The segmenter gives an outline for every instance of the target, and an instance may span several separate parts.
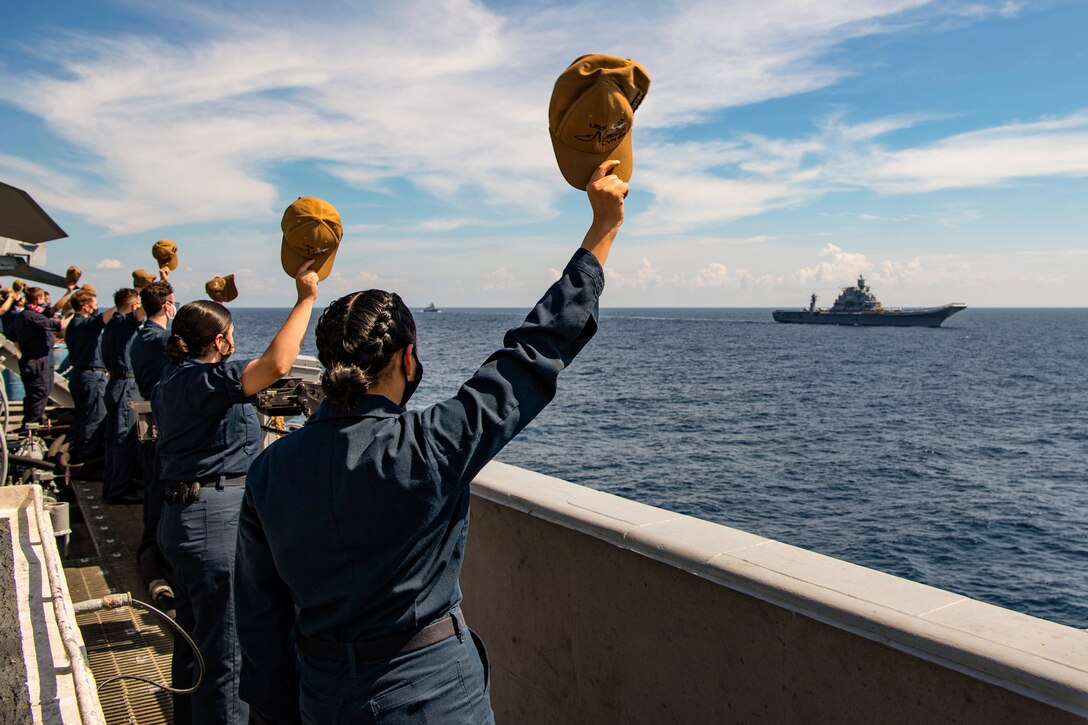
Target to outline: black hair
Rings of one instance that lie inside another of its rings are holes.
[[[379,377],[389,364],[395,353],[416,342],[416,325],[410,310],[396,293],[373,289],[347,295],[336,300],[326,307],[318,321],[316,329],[316,339],[319,360],[325,367],[321,381],[326,398],[342,410],[356,402]]]
[[[127,300],[133,297],[139,297],[139,292],[133,288],[119,288],[114,294],[114,307],[122,307]]]
[[[233,321],[230,312],[222,305],[216,302],[205,300],[198,300],[187,304],[180,308],[173,321],[172,334],[166,344],[165,351],[174,362],[179,364],[185,360],[200,356],[214,341],[218,335],[227,333]]]
[[[169,282],[159,280],[146,286],[139,291],[142,306],[149,317],[158,314],[162,309],[166,302],[173,293],[173,289]]]

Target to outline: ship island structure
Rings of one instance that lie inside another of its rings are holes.
[[[776,321],[786,323],[847,325],[852,326],[909,326],[938,327],[950,316],[966,308],[965,303],[951,303],[931,308],[885,308],[872,292],[860,274],[856,286],[844,288],[830,309],[816,307],[817,295],[812,294],[809,306],[798,310],[774,310],[772,314]]]

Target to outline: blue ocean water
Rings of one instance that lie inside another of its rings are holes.
[[[500,460],[602,490],[744,530],[1064,624],[1088,628],[1088,309],[967,309],[936,329],[827,327],[776,324],[765,309],[605,309],[597,336],[561,379],[556,401],[498,456]],[[520,322],[526,310],[455,309],[416,314],[425,378],[411,406],[427,405],[449,396],[501,342],[504,331]],[[286,310],[235,309],[239,354],[259,354],[286,317]],[[315,355],[312,332],[303,351]]]

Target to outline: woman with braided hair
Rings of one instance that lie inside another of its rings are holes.
[[[239,508],[246,483],[246,473],[260,448],[260,428],[251,403],[254,395],[286,375],[298,356],[317,294],[318,280],[309,260],[299,268],[295,278],[297,300],[284,324],[261,357],[253,360],[234,360],[234,325],[230,312],[220,303],[204,300],[188,303],[177,311],[165,349],[173,364],[165,367],[152,397],[152,409],[159,433],[156,449],[165,486],[165,503],[160,516],[157,536],[159,547],[174,571],[177,622],[193,637],[207,666],[201,686],[191,695],[174,696],[175,723],[248,723],[248,706],[238,696],[239,652],[235,626],[233,582]],[[172,667],[174,687],[189,687],[195,680],[188,646],[177,640]]]
[[[472,478],[554,397],[558,376],[595,333],[605,259],[622,222],[627,183],[609,172],[619,163],[610,160],[599,166],[587,188],[594,219],[579,250],[527,317],[452,398],[418,411],[404,408],[423,376],[412,315],[398,295],[380,290],[356,292],[332,302],[323,313],[315,330],[326,399],[304,427],[269,445],[250,467],[239,523],[235,587],[242,658],[242,693],[255,721],[325,723],[494,723],[483,642],[467,627],[460,610],[459,576],[465,549]]]

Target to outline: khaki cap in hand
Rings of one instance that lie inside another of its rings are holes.
[[[300,266],[309,259],[316,260],[310,269],[318,274],[319,280],[324,280],[330,274],[343,234],[343,230],[339,213],[333,205],[321,199],[313,197],[300,197],[287,208],[281,222],[283,235],[281,247],[281,263],[285,272],[294,279]]]
[[[132,275],[134,288],[139,290],[149,285],[155,281],[156,277],[147,271],[141,269],[133,272]]]
[[[556,160],[564,177],[573,187],[584,190],[597,167],[606,160],[615,159],[621,162],[613,172],[626,182],[630,180],[633,169],[633,154],[631,132],[633,116],[649,89],[650,79],[644,67],[633,60],[608,55],[592,54],[579,57],[560,75],[555,84],[549,106],[550,133]]]
[[[238,291],[235,283],[234,274],[229,274],[224,277],[216,277],[206,283],[205,290],[211,300],[222,303],[232,301],[238,297]]]
[[[178,267],[177,246],[173,241],[164,239],[156,242],[152,248],[152,255],[159,264],[160,268],[165,266],[172,271]]]

